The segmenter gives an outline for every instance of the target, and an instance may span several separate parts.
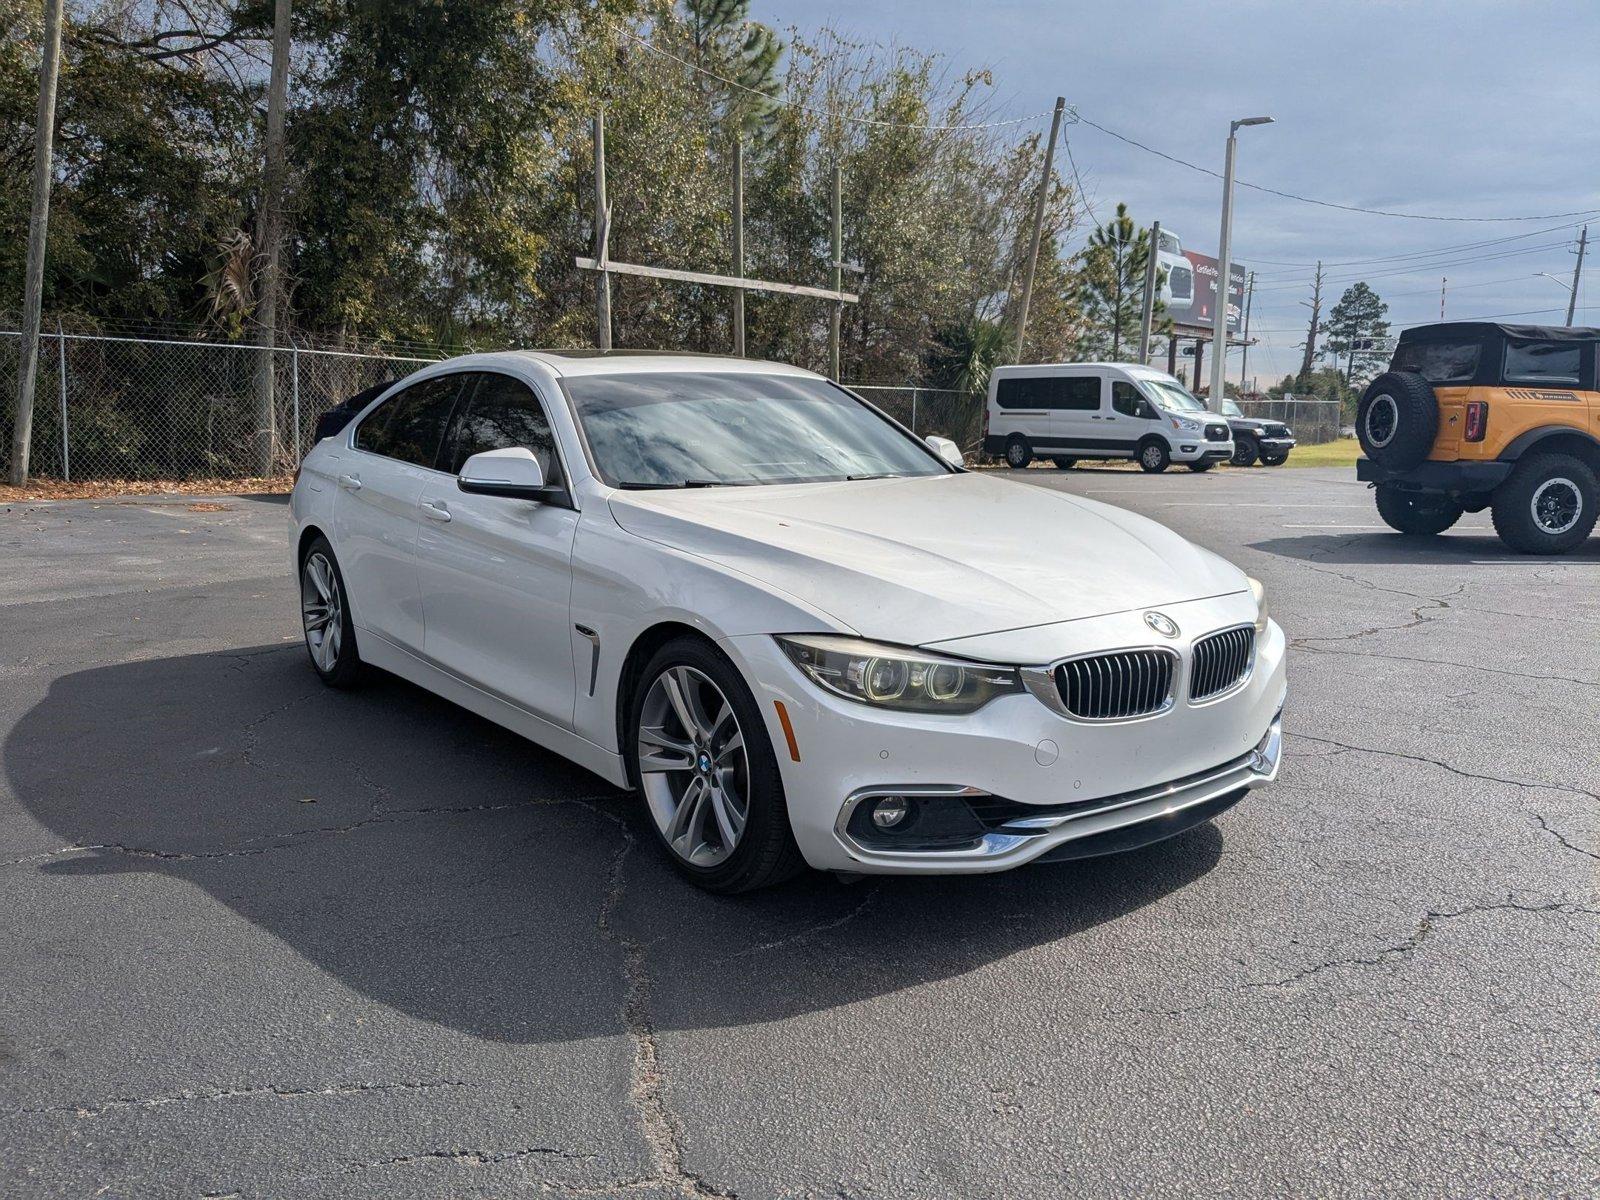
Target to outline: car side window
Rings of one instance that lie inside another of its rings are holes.
[[[426,380],[405,389],[386,401],[359,425],[355,434],[355,448],[431,469],[436,467],[445,433],[463,381],[462,374],[450,374]]]
[[[1119,414],[1131,417],[1145,417],[1143,398],[1132,384],[1124,381],[1113,381],[1112,390],[1112,407]]]
[[[1578,342],[1534,341],[1509,339],[1506,344],[1504,370],[1506,382],[1579,384],[1581,348]]]
[[[443,469],[457,475],[469,457],[490,450],[524,447],[533,452],[550,484],[559,484],[559,459],[555,452],[554,438],[545,410],[535,394],[526,384],[503,374],[487,372],[475,375],[476,385],[460,406],[450,434],[449,445]]]

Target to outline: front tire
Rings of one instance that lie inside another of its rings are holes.
[[[1259,447],[1256,439],[1247,435],[1239,435],[1235,440],[1234,450],[1229,463],[1235,467],[1247,468],[1255,464],[1259,456]]]
[[[793,836],[776,756],[754,697],[736,669],[720,652],[699,639],[684,637],[664,645],[648,662],[630,703],[627,747],[629,778],[646,802],[651,824],[674,866],[696,885],[713,892],[736,893],[776,884],[798,872],[804,864]]]
[[[362,670],[353,622],[341,571],[331,545],[319,534],[308,545],[302,557],[300,571],[302,615],[304,637],[313,666],[324,683],[336,688],[349,689],[359,682]]]
[[[1032,448],[1026,439],[1019,435],[1012,435],[1006,443],[1004,454],[1008,466],[1014,469],[1022,469],[1028,467],[1033,458]]]
[[[1166,445],[1159,440],[1151,439],[1139,447],[1138,460],[1141,469],[1147,473],[1162,473],[1170,466],[1170,454]]]
[[[1263,466],[1270,467],[1274,467],[1279,466],[1285,463],[1288,457],[1287,453],[1282,454],[1262,455],[1260,461]]]
[[[1582,461],[1569,455],[1555,453],[1535,455],[1522,459],[1496,491],[1492,503],[1492,522],[1504,545],[1523,554],[1565,554],[1583,543],[1594,529],[1597,513],[1597,483],[1595,473]]]
[[[1381,484],[1376,488],[1376,503],[1379,514],[1386,523],[1399,532],[1412,535],[1434,535],[1444,532],[1458,521],[1464,510],[1460,505],[1441,495],[1405,491],[1391,485]]]

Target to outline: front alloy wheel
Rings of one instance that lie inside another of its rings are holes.
[[[638,735],[638,761],[642,788],[658,829],[673,852],[686,863],[698,867],[714,867],[724,862],[740,843],[748,819],[750,774],[744,735],[731,703],[709,676],[690,666],[674,666],[659,674],[645,695]]]

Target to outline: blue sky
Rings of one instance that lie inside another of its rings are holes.
[[[956,69],[993,68],[997,117],[1046,111],[1059,93],[1095,123],[1219,171],[1229,120],[1270,113],[1278,124],[1240,132],[1239,179],[1316,198],[1359,206],[1455,216],[1524,216],[1600,208],[1600,7],[1591,3],[1437,2],[1234,3],[970,3],[963,0],[753,0],[752,16],[781,28],[831,26],[855,38],[937,51]],[[1536,271],[1571,278],[1576,231],[1575,218],[1480,224],[1391,219],[1320,208],[1241,188],[1236,197],[1235,255],[1259,273],[1251,326],[1263,344],[1251,351],[1250,370],[1264,385],[1298,366],[1313,260],[1335,264],[1517,237],[1512,241],[1403,260],[1327,267],[1333,297],[1362,277],[1388,302],[1396,325],[1438,319],[1440,276],[1449,276],[1446,315],[1453,320],[1516,313],[1515,321],[1562,323],[1566,289]],[[1194,249],[1216,253],[1221,184],[1076,124],[1066,129],[1089,203],[1102,217],[1123,200],[1142,224],[1158,218]],[[1578,323],[1600,323],[1600,280],[1580,288]],[[1584,269],[1600,272],[1600,254],[1590,254]]]

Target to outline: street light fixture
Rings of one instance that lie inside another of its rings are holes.
[[[1216,303],[1213,316],[1213,341],[1210,391],[1207,403],[1212,411],[1221,411],[1224,396],[1225,356],[1227,340],[1227,312],[1231,278],[1231,230],[1237,131],[1242,127],[1270,124],[1274,119],[1268,115],[1232,120],[1226,147]]]
[[[1535,272],[1534,277],[1544,277],[1557,283],[1570,296],[1574,289],[1563,279],[1547,272]]]

